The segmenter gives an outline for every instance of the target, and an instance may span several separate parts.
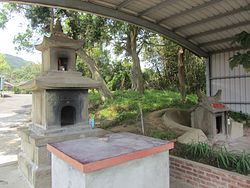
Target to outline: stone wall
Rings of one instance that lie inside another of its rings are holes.
[[[250,188],[250,177],[248,176],[240,175],[240,174],[224,170],[207,165],[180,158],[172,156],[170,156],[170,174],[171,178],[183,181],[190,185],[194,188]]]

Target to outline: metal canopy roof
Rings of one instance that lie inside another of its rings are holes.
[[[129,22],[143,27],[164,35],[176,42],[189,49],[198,55],[206,57],[210,54],[236,49],[240,49],[236,44],[232,44],[232,39],[236,33],[237,34],[244,30],[250,33],[250,10],[246,8],[250,6],[250,0],[0,0],[4,2],[28,3],[66,8],[88,12]]]

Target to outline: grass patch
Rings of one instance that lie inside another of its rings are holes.
[[[230,171],[233,171],[241,174],[246,175],[250,174],[250,154],[245,152],[238,153],[234,153],[230,152],[224,147],[220,148],[221,149],[214,148],[206,143],[204,143],[200,142],[200,143],[186,145],[177,143],[175,144],[175,148],[171,153],[171,154],[184,158],[199,162],[220,168]]]
[[[113,99],[102,102],[100,97],[98,93],[90,93],[90,103],[92,107],[91,112],[97,114],[97,118],[103,120],[103,119],[111,121],[115,121],[116,123],[120,123],[127,120],[136,119],[139,114],[139,107],[141,107],[144,113],[171,107],[185,108],[189,108],[194,105],[195,105],[197,101],[197,97],[194,95],[188,95],[187,98],[186,103],[181,103],[181,101],[179,93],[171,91],[148,90],[147,89],[143,95],[139,93],[134,91],[117,91],[113,92]]]
[[[171,131],[152,131],[148,136],[155,138],[156,138],[164,140],[172,140],[177,138],[177,134],[175,132]]]

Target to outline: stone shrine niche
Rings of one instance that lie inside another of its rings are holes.
[[[211,140],[219,138],[224,139],[228,136],[228,127],[227,123],[228,115],[229,108],[225,105],[223,104],[219,101],[220,99],[221,92],[220,89],[214,97],[201,96],[199,104],[194,108],[191,114],[191,117],[192,127],[195,128],[201,129]]]
[[[59,57],[58,60],[58,70],[61,71],[67,71],[68,69],[68,61],[69,61],[67,57]]]

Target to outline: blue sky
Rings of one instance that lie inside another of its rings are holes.
[[[28,53],[24,51],[18,52],[15,49],[15,47],[13,43],[14,36],[20,32],[25,31],[25,30],[27,26],[27,20],[25,20],[25,18],[19,15],[13,15],[13,17],[7,24],[5,29],[0,29],[0,53],[5,53],[17,56],[22,58],[36,63],[41,62],[41,53],[38,51],[34,51],[34,53]]]

